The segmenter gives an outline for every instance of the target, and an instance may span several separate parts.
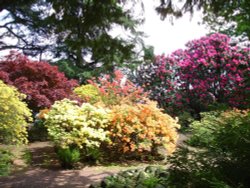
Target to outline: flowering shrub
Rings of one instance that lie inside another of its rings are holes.
[[[45,62],[38,62],[30,60],[25,56],[22,55],[15,52],[11,52],[9,56],[0,61],[0,78],[6,83],[14,86],[21,92],[27,95],[26,101],[27,101],[29,107],[36,112],[43,108],[50,107],[54,102],[54,101],[69,97],[72,93],[72,88],[76,87],[78,83],[74,80],[68,80],[64,75],[64,74],[59,72],[57,66],[52,66]]]
[[[187,44],[188,50],[185,50],[183,56],[179,56],[177,59],[180,69],[177,75],[179,78],[178,82],[180,86],[180,90],[182,91],[181,95],[187,103],[191,104],[193,102],[193,98],[197,98],[200,104],[202,103],[207,105],[212,102],[226,103],[236,107],[241,107],[249,105],[245,100],[247,96],[246,90],[250,90],[250,86],[246,86],[245,81],[245,74],[250,76],[250,67],[249,63],[250,57],[250,49],[243,49],[241,50],[236,47],[230,46],[229,41],[230,40],[226,35],[218,34],[213,34],[211,36],[192,41]]]
[[[125,98],[127,99],[127,102],[133,103],[141,100],[147,95],[143,90],[142,88],[138,87],[130,81],[119,71],[115,71],[114,74],[114,78],[112,78],[108,75],[104,75],[104,76],[94,80],[89,80],[89,83],[96,87],[99,91],[101,98],[102,101],[106,106],[120,104],[120,101]]]
[[[108,126],[108,112],[101,108],[97,108],[87,103],[84,103],[80,106],[78,106],[76,101],[72,101],[68,99],[63,99],[65,100],[55,102],[51,109],[47,115],[45,115],[45,125],[48,129],[48,133],[51,138],[56,145],[61,148],[70,148],[72,147],[81,148],[86,151],[89,148],[98,148],[103,141],[108,141],[107,133],[104,129]]]
[[[21,101],[25,98],[25,94],[20,94],[14,87],[6,85],[0,79],[0,143],[9,144],[18,144],[27,143],[27,130],[28,122],[32,120],[31,115],[31,113],[27,106],[27,104]]]
[[[135,82],[140,84],[146,91],[149,91],[149,95],[150,99],[158,101],[157,102],[160,107],[165,109],[170,108],[170,107],[169,103],[172,102],[173,95],[174,89],[174,85],[173,81],[175,76],[174,73],[175,72],[174,67],[174,63],[170,58],[166,58],[163,54],[162,56],[159,56],[155,57],[154,63],[148,64],[141,64],[136,71],[135,76]]]
[[[88,85],[83,85],[75,88],[74,91],[74,93],[78,95],[79,97],[85,101],[89,102],[89,103],[93,104],[97,102],[101,101],[101,97],[99,89],[95,86],[90,84],[86,84]]]
[[[149,101],[145,104],[140,104],[140,103],[132,105],[124,104],[118,105],[113,107],[111,113],[111,123],[108,128],[110,137],[112,142],[111,150],[123,155],[130,153],[137,153],[149,151],[154,155],[157,154],[157,146],[163,146],[170,154],[174,151],[176,143],[178,136],[176,131],[179,126],[176,120],[165,114],[157,107],[155,102]]]
[[[161,56],[156,57],[154,72],[155,72],[152,76],[157,77],[158,80],[155,85],[154,78],[152,82],[147,82],[147,87],[144,88],[153,90],[157,88],[158,92],[153,93],[152,98],[157,100],[161,104],[166,103],[166,107],[172,107],[176,112],[185,109],[191,109],[196,113],[207,110],[208,105],[215,102],[228,104],[233,107],[246,108],[250,105],[249,101],[250,89],[249,81],[250,73],[250,48],[239,48],[230,44],[230,40],[228,36],[221,34],[213,34],[190,42],[186,44],[186,50],[178,50],[174,52],[167,57]],[[145,72],[145,69],[141,69],[140,72]],[[145,82],[140,83],[142,86]],[[150,81],[150,79],[146,79],[145,80]]]

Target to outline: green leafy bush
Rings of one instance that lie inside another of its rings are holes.
[[[27,130],[28,122],[32,120],[31,115],[31,113],[26,104],[26,103],[22,102],[22,101],[25,97],[25,95],[18,92],[14,87],[6,85],[0,79],[0,135],[0,143],[9,144],[18,144],[27,143]]]
[[[152,166],[148,166],[148,167],[141,169],[136,169],[128,170],[106,178],[98,184],[89,186],[92,188],[144,188],[167,188],[168,171],[160,167]]]
[[[50,136],[57,147],[62,148],[78,148],[82,150],[85,155],[88,155],[89,148],[99,148],[102,143],[108,141],[107,133],[105,129],[108,125],[108,113],[105,109],[92,106],[92,104],[84,103],[80,106],[78,106],[76,101],[71,101],[67,99],[63,99],[65,100],[58,101],[54,104],[49,112],[45,117],[45,126],[47,127],[49,136]]]
[[[72,166],[81,159],[80,154],[80,153],[79,149],[75,148],[58,148],[56,152],[61,163],[62,167],[69,169],[74,167]]]
[[[201,121],[194,122],[192,127],[195,135],[191,139],[193,145],[200,146],[194,150],[182,148],[172,156],[169,160],[171,164],[170,168],[170,186],[183,187],[183,185],[189,185],[189,187],[233,187],[242,187],[246,188],[250,187],[250,129],[250,111],[242,111],[235,109],[222,112],[212,112],[203,114]]]
[[[9,151],[5,149],[0,149],[0,176],[5,176],[9,174],[11,167],[13,159],[13,156],[10,151]]]
[[[209,112],[206,112],[200,113],[201,117],[201,120],[199,121],[194,121],[190,126],[192,134],[192,136],[188,141],[190,145],[195,146],[203,146],[208,147],[214,140],[214,132],[216,132],[220,125],[220,122],[217,121],[219,120],[218,117],[219,117],[221,112],[219,111],[213,111]]]

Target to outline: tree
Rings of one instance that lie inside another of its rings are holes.
[[[78,85],[76,80],[69,80],[65,77],[63,73],[59,72],[57,66],[52,66],[45,62],[41,62],[33,61],[22,55],[14,52],[13,52],[4,59],[0,61],[0,79],[6,83],[14,86],[22,93],[27,95],[26,101],[30,109],[32,109],[35,113],[41,109],[50,107],[55,101],[70,97],[73,93],[73,88]]]
[[[47,17],[49,13],[47,9],[46,9],[48,5],[44,5],[42,0],[22,0],[18,1],[2,1],[0,4],[0,13],[2,13],[0,27],[1,31],[0,38],[0,50],[9,50],[14,49],[22,51],[23,54],[34,56],[40,55],[40,59],[42,58],[42,54],[49,50],[51,46],[49,42],[45,43],[46,39],[50,39],[50,32],[48,32],[50,27]],[[40,4],[42,6],[36,6]]]
[[[15,45],[7,43],[3,41],[0,45],[0,50],[16,48],[14,49],[20,49],[27,55],[41,55],[45,52],[51,52],[55,58],[66,59],[67,64],[71,64],[81,70],[80,73],[85,72],[85,76],[90,75],[94,72],[99,73],[105,71],[113,72],[115,66],[129,66],[138,61],[138,54],[135,49],[138,44],[142,44],[141,33],[136,31],[136,26],[142,22],[141,18],[135,19],[132,15],[132,10],[124,8],[122,1],[107,0],[103,1],[93,0],[86,0],[82,1],[78,0],[67,1],[51,0],[30,0],[24,1],[8,3],[4,3],[0,5],[0,9],[7,11],[7,15],[2,18],[3,24],[0,26],[4,31],[1,36],[1,40],[7,36],[17,39],[17,43]],[[112,37],[110,33],[114,26],[118,26],[129,32],[130,36],[126,40],[121,37]]]
[[[216,31],[223,29],[224,25],[229,25],[226,30],[227,34],[231,34],[236,35],[246,34],[250,39],[250,28],[249,24],[250,20],[250,1],[246,0],[236,0],[238,1],[230,0],[212,0],[214,1],[206,0],[189,0],[181,1],[183,5],[179,6],[181,2],[175,2],[171,0],[161,0],[161,3],[156,9],[163,19],[167,16],[170,16],[178,18],[182,16],[188,12],[192,14],[194,13],[194,10],[202,10],[204,15],[203,18],[204,22],[208,24],[208,26],[212,28],[216,28]]]

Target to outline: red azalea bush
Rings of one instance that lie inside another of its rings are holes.
[[[78,85],[77,80],[68,80],[63,73],[59,72],[57,67],[44,62],[33,61],[29,59],[25,56],[16,52],[12,52],[0,61],[0,79],[6,83],[14,86],[22,93],[26,94],[27,98],[26,100],[31,110],[37,111],[41,109],[47,108],[51,106],[56,100],[60,100],[68,97],[73,94],[72,89]]]
[[[230,38],[223,34],[212,34],[212,35],[200,38],[200,39],[192,41],[186,44],[186,50],[177,50],[168,57],[158,56],[154,64],[157,67],[154,75],[160,79],[157,86],[159,90],[164,91],[164,97],[160,98],[156,98],[157,92],[152,97],[161,103],[165,103],[169,106],[173,106],[175,110],[182,109],[192,109],[196,113],[207,110],[209,104],[222,103],[233,107],[246,108],[250,106],[249,95],[250,97],[250,86],[249,82],[250,74],[250,48],[239,48],[230,44]],[[154,87],[156,83],[151,83],[147,85]]]

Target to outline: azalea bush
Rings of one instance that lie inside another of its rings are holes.
[[[14,86],[21,92],[27,95],[26,101],[30,109],[37,112],[41,109],[47,108],[51,106],[56,100],[60,100],[69,97],[73,94],[73,88],[78,85],[76,80],[68,80],[63,73],[59,72],[57,66],[52,66],[45,62],[39,62],[31,60],[27,57],[16,52],[12,52],[0,61],[0,78],[6,83]]]
[[[27,104],[22,100],[24,100],[26,96],[25,95],[18,92],[16,88],[9,86],[5,84],[0,80],[0,135],[0,143],[7,144],[23,144],[27,143],[27,129],[28,125],[32,120],[31,116],[31,112],[27,106]]]
[[[68,99],[64,99],[64,100],[56,102],[51,108],[49,112],[45,117],[45,125],[48,129],[48,133],[55,145],[60,148],[78,148],[82,150],[85,155],[89,155],[88,151],[92,149],[98,149],[102,143],[108,141],[107,133],[105,129],[108,125],[108,113],[106,109],[100,108],[95,107],[88,103],[84,103],[80,106],[78,106],[76,101],[72,101]]]
[[[75,89],[75,93],[83,99],[93,103],[95,105],[110,109],[109,121],[110,120],[109,126],[105,129],[109,132],[107,133],[112,143],[107,145],[107,149],[111,155],[111,153],[115,155],[119,154],[122,157],[126,156],[136,157],[146,153],[152,156],[158,154],[157,149],[161,146],[171,154],[174,150],[178,136],[176,131],[179,126],[175,120],[160,110],[155,103],[146,98],[147,94],[139,87],[138,87],[126,78],[120,71],[116,71],[113,78],[108,75],[101,77],[96,80],[89,81],[91,85],[82,86]]]
[[[148,95],[145,93],[141,87],[138,87],[124,76],[121,71],[118,70],[114,72],[114,78],[109,75],[105,75],[101,77],[95,79],[89,80],[89,83],[98,89],[98,91],[100,94],[101,100],[105,105],[106,106],[110,106],[120,104],[120,100],[121,101],[125,98],[126,98],[128,103],[135,103],[141,100]]]
[[[157,149],[161,146],[166,149],[166,153],[170,154],[175,150],[176,142],[178,138],[177,130],[179,127],[176,120],[164,113],[157,107],[155,102],[149,101],[148,100],[146,104],[139,104],[129,105],[125,103],[120,105],[114,106],[111,111],[111,122],[108,128],[111,141],[111,151],[117,153],[121,156],[128,156],[133,154],[139,156],[143,153],[146,152],[153,156],[159,154]]]

